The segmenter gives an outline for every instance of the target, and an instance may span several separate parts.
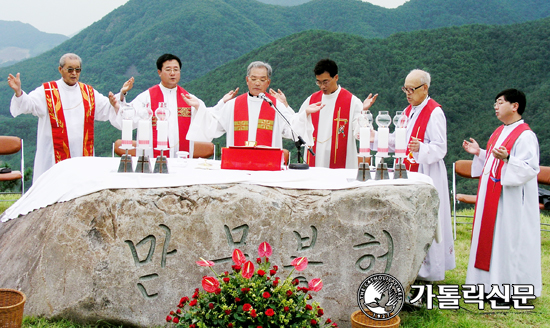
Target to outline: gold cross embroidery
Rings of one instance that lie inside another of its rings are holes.
[[[274,121],[272,120],[259,119],[258,122],[258,129],[270,130],[271,132],[273,129],[273,127]]]
[[[234,131],[248,131],[248,121],[234,121]]]
[[[191,108],[189,107],[178,107],[178,116],[181,117],[191,117]]]
[[[336,128],[334,132],[336,134],[336,138],[334,151],[334,162],[335,164],[337,159],[338,141],[338,134],[343,133],[345,138],[344,129],[344,128],[348,121],[347,119],[341,119],[340,116],[341,107],[339,107],[338,114],[337,118],[333,120],[336,121]],[[341,127],[340,124],[342,122],[344,123]]]

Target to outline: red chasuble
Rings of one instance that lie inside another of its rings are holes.
[[[485,271],[489,271],[496,218],[499,201],[502,189],[501,180],[501,171],[504,164],[504,160],[495,159],[492,164],[487,183],[484,205],[480,228],[478,244],[476,254],[475,267]],[[505,146],[509,154],[515,142],[522,132],[530,129],[527,123],[522,123],[515,128],[502,143],[502,146]],[[483,172],[485,172],[485,166],[487,165],[490,154],[504,127],[504,124],[494,131],[489,140],[487,147],[487,154]],[[477,211],[478,199],[476,199],[476,213]],[[478,197],[479,195],[479,185],[478,190]]]
[[[347,148],[349,124],[350,120],[350,113],[352,94],[342,87],[335,104],[332,126],[331,151],[329,168],[345,168],[346,164]],[[314,140],[313,151],[316,154],[317,136],[319,121],[319,111],[311,114],[312,123],[314,128],[313,135]],[[310,104],[321,102],[323,93],[322,91],[318,91],[310,96]],[[315,157],[308,153],[307,163],[311,166],[315,166]]]
[[[182,94],[188,95],[189,94],[186,90],[179,86],[177,86],[177,96],[176,94],[177,103],[179,142],[179,151],[189,151],[189,142],[186,138],[191,121],[191,108],[183,98]],[[164,96],[159,85],[155,85],[149,89],[151,101],[151,107],[153,114],[158,107],[160,102],[164,102]],[[153,115],[152,121],[153,137],[153,147],[157,149],[157,125],[156,123],[157,119],[155,115]],[[157,157],[161,154],[159,150],[154,149],[154,156]],[[164,152],[165,157],[170,157],[169,152]],[[170,147],[169,143],[167,147]]]
[[[249,120],[248,115],[248,92],[239,96],[235,99],[234,110],[234,146],[245,146],[246,141],[248,141]],[[258,122],[256,136],[256,141],[257,145],[272,147],[274,121],[276,113],[274,109],[265,101],[263,101],[261,107]],[[266,94],[266,95],[276,106],[276,99],[270,95]]]
[[[441,107],[436,101],[430,98],[425,106],[421,111],[417,119],[413,128],[407,147],[406,152],[407,156],[404,160],[405,165],[407,170],[413,172],[418,172],[419,168],[419,164],[414,160],[412,153],[408,147],[408,145],[413,137],[420,139],[420,142],[423,142],[424,137],[431,114],[436,107]],[[409,118],[412,109],[412,105],[409,105],[405,110],[405,115]]]
[[[43,83],[46,100],[51,125],[54,151],[55,163],[57,163],[68,158],[71,158],[69,142],[63,108],[60,97],[59,90],[55,81]],[[95,99],[93,87],[79,82],[78,84],[83,98],[84,111],[83,134],[83,156],[93,156],[94,146],[94,129],[95,107]]]

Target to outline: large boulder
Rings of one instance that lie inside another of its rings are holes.
[[[241,184],[225,185],[200,185],[173,188],[105,190],[44,208],[0,225],[0,287],[19,289],[27,295],[25,314],[57,318],[62,317],[81,322],[93,322],[100,320],[127,325],[148,326],[162,325],[168,312],[176,306],[182,296],[189,295],[199,286],[202,276],[210,274],[208,269],[194,264],[201,257],[215,261],[217,272],[230,271],[232,250],[237,247],[254,260],[257,256],[257,246],[265,240],[275,249],[270,261],[282,268],[281,277],[287,276],[292,258],[306,256],[310,263],[307,269],[299,274],[308,279],[321,277],[325,287],[313,297],[325,308],[325,316],[337,321],[341,327],[350,327],[350,315],[358,308],[356,298],[358,287],[369,274],[385,272],[397,277],[407,290],[414,280],[435,234],[439,199],[435,188],[427,184],[398,186],[390,185],[364,187],[341,190],[296,190]]]

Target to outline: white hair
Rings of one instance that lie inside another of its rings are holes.
[[[80,64],[80,66],[82,66],[82,62],[81,58],[77,55],[73,53],[66,53],[61,57],[59,61],[59,65],[60,67],[64,67],[65,64],[67,59],[76,60],[78,60]]]
[[[409,76],[413,74],[415,75],[419,75],[420,79],[420,81],[422,84],[426,84],[429,88],[430,87],[431,79],[431,75],[427,72],[423,70],[419,69],[412,69],[408,75]]]
[[[250,73],[253,68],[266,68],[268,76],[268,78],[271,78],[272,72],[272,67],[267,63],[260,61],[255,61],[251,63],[250,63],[247,69],[247,76],[250,76]]]

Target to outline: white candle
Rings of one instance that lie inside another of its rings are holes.
[[[370,156],[370,128],[368,127],[361,127],[360,130],[360,138],[359,155],[362,156]]]
[[[404,128],[396,128],[395,131],[395,151],[396,157],[405,157],[406,147],[406,129]]]
[[[140,120],[138,123],[138,145],[140,149],[148,149],[150,145],[150,128],[149,121],[145,120]]]
[[[168,149],[168,143],[167,139],[168,129],[168,123],[167,121],[163,121],[157,120],[157,148],[160,149]]]
[[[132,144],[132,124],[133,124],[132,120],[122,120],[122,145],[125,146],[131,146]]]
[[[389,132],[389,128],[379,128],[378,131],[378,152],[377,154],[381,156],[387,156],[388,154],[388,146]]]

